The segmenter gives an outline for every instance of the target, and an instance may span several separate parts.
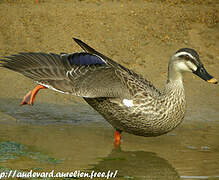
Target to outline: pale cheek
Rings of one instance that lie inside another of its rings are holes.
[[[188,66],[194,71],[198,70],[197,69],[197,66],[196,66],[192,63],[191,62],[187,62]]]
[[[176,65],[178,70],[180,71],[184,71],[191,72],[191,71],[188,67],[184,62],[179,62],[181,63],[177,63],[177,65]]]

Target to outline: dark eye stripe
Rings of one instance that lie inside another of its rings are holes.
[[[196,59],[194,59],[187,55],[183,55],[179,56],[179,57],[188,61],[191,61],[193,64],[198,66],[199,63],[198,62]]]

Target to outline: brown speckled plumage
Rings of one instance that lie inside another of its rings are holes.
[[[177,88],[168,89],[168,92],[160,93],[146,93],[144,89],[139,88],[137,92],[133,94],[132,98],[134,106],[132,107],[126,107],[122,102],[122,98],[84,98],[89,105],[90,105],[104,117],[112,126],[118,130],[127,132],[133,134],[143,136],[157,136],[169,132],[182,122],[185,112],[185,100],[184,89],[176,87]]]
[[[212,81],[213,77],[208,74],[204,68],[195,50],[186,48],[181,49],[174,54],[169,62],[168,71],[168,79],[165,89],[162,91],[157,90],[151,83],[141,76],[117,63],[93,49],[78,39],[74,39],[87,53],[63,54],[59,55],[51,53],[50,54],[42,53],[22,53],[15,55],[9,56],[1,60],[0,65],[7,68],[18,72],[34,80],[39,84],[57,91],[83,97],[87,103],[103,116],[115,129],[142,136],[156,136],[164,134],[172,130],[181,123],[185,115],[185,95],[183,85],[182,74],[187,71],[194,73],[203,79],[210,82],[216,83],[216,79]]]

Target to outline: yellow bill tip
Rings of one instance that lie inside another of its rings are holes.
[[[213,78],[209,80],[207,80],[207,82],[215,84],[218,82],[217,79]]]

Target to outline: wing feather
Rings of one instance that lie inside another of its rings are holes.
[[[68,55],[60,55],[52,53],[48,54],[44,53],[22,53],[10,56],[5,57],[5,59],[2,59],[0,63],[2,66],[15,71],[22,74],[27,77],[32,79],[38,83],[47,87],[54,90],[65,93],[70,93],[77,96],[86,97],[117,97],[126,95],[126,96],[130,95],[128,89],[121,83],[121,79],[117,76],[115,68],[108,66],[100,57],[86,53],[79,53]]]

